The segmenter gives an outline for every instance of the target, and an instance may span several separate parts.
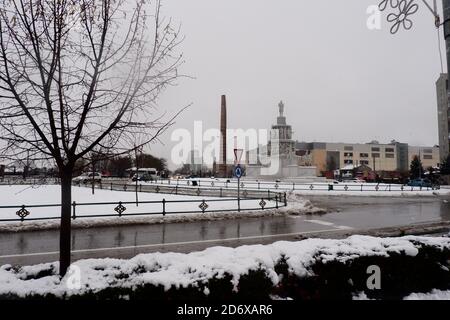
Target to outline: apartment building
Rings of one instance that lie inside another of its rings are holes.
[[[438,131],[440,151],[440,158],[442,162],[445,159],[449,153],[449,148],[450,144],[449,140],[450,134],[450,112],[449,101],[447,89],[448,85],[447,74],[441,74],[436,83],[438,123]]]

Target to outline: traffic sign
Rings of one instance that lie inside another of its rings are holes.
[[[242,167],[241,169],[240,165],[237,165],[235,168],[234,173],[235,175],[238,179],[241,178],[242,174]]]

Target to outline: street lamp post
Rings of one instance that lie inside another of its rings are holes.
[[[92,171],[91,175],[92,175],[91,183],[92,187],[92,189],[91,191],[93,196],[95,193],[95,171],[96,173],[95,166],[95,157],[93,151],[91,154],[91,159]]]
[[[139,203],[138,192],[138,186],[139,168],[139,160],[138,162],[139,154],[140,154],[142,160],[143,155],[142,154],[142,147],[136,147],[135,145],[135,163],[136,167],[135,178],[135,199],[136,205],[137,207]]]
[[[443,11],[443,17],[444,21],[442,23],[443,27],[444,37],[446,45],[447,68],[447,73],[450,74],[450,62],[449,64],[450,58],[450,0],[444,0],[442,1]]]
[[[442,7],[443,11],[442,16],[442,20],[438,12],[437,0],[381,0],[378,7],[380,11],[391,11],[387,16],[387,21],[391,24],[390,33],[395,34],[402,27],[406,30],[412,29],[413,23],[409,17],[417,12],[420,6],[415,2],[422,2],[428,9],[434,17],[434,24],[438,31],[439,54],[440,58],[442,73],[444,73],[443,64],[440,46],[440,40],[439,29],[442,25],[446,48],[447,70],[447,77],[450,77],[450,0],[442,0]],[[447,94],[449,98],[448,103],[450,108],[450,89],[447,85]]]

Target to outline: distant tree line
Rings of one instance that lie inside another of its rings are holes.
[[[141,153],[136,156],[138,157],[128,156],[118,156],[109,158],[98,154],[98,161],[94,157],[92,160],[92,166],[86,166],[81,162],[77,171],[79,175],[84,171],[91,171],[101,172],[103,175],[124,178],[129,176],[127,170],[133,167],[144,168],[155,168],[159,172],[165,171],[164,172],[168,173],[167,160],[163,158],[159,158],[147,153]]]

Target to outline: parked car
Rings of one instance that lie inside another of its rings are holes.
[[[101,183],[102,181],[102,176],[101,174],[97,172],[93,173],[91,172],[87,172],[89,173],[85,173],[73,179],[74,182],[87,183],[94,181],[94,183]]]
[[[148,181],[152,181],[153,179],[151,175],[147,173],[141,173],[139,174],[134,174],[132,178],[132,181],[142,181],[146,182]]]
[[[426,179],[412,179],[414,180],[410,180],[407,185],[409,186],[416,187],[430,188],[433,187],[433,186],[430,180]]]

